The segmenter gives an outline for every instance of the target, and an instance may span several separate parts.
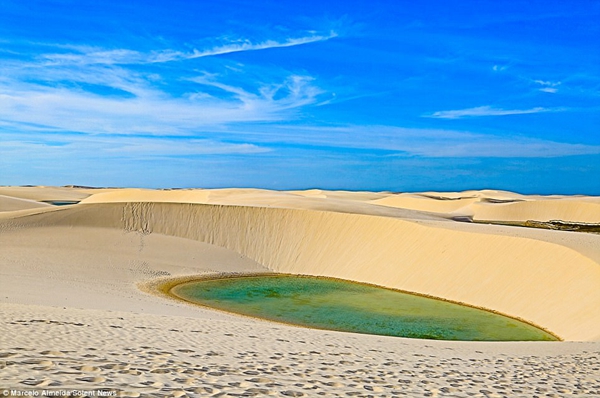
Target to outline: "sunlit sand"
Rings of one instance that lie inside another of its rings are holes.
[[[518,226],[530,221],[544,223],[559,221],[571,225],[600,225],[600,199],[596,197],[530,196],[501,191],[432,192],[408,194],[311,190],[286,192],[251,189],[181,190],[95,189],[80,187],[0,187],[0,299],[1,303],[0,386],[21,389],[106,389],[128,396],[149,394],[169,396],[231,394],[301,396],[329,395],[418,396],[514,396],[588,394],[598,389],[600,340],[600,234]],[[323,276],[352,280],[440,298],[504,314],[546,329],[564,342],[481,343],[420,340],[309,329],[267,322],[190,305],[166,297],[158,287],[164,281],[200,276],[268,272]]]

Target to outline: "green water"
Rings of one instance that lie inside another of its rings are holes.
[[[269,320],[322,329],[382,335],[430,339],[476,341],[512,341],[557,340],[553,336],[528,324],[510,318],[486,311],[443,301],[357,283],[333,279],[284,275],[271,276],[259,276],[205,280],[185,283],[172,288],[172,293],[183,299],[218,309]]]

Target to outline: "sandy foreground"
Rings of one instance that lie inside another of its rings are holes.
[[[0,187],[0,396],[51,395],[104,396],[348,396],[551,397],[600,395],[600,234],[500,225],[505,222],[556,221],[573,224],[600,224],[600,198],[579,196],[527,196],[501,191],[405,194],[311,190],[283,192],[249,189],[190,190],[93,189],[80,187]],[[157,281],[180,276],[258,272],[277,272],[338,277],[430,295],[489,309],[522,319],[549,330],[565,341],[506,343],[450,342],[384,337],[308,329],[267,322],[197,307],[160,296],[153,288]],[[455,219],[486,222],[480,223],[459,222]]]

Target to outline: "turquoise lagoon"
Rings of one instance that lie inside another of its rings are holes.
[[[270,275],[198,280],[177,285],[170,292],[184,300],[212,308],[273,321],[314,328],[359,333],[428,339],[476,341],[511,341],[558,340],[554,336],[527,323],[491,312],[446,301],[374,286],[336,279],[286,275]]]

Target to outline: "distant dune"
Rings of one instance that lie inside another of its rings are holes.
[[[20,210],[47,207],[51,206],[50,204],[42,202],[31,200],[12,197],[8,196],[0,195],[0,212]]]

